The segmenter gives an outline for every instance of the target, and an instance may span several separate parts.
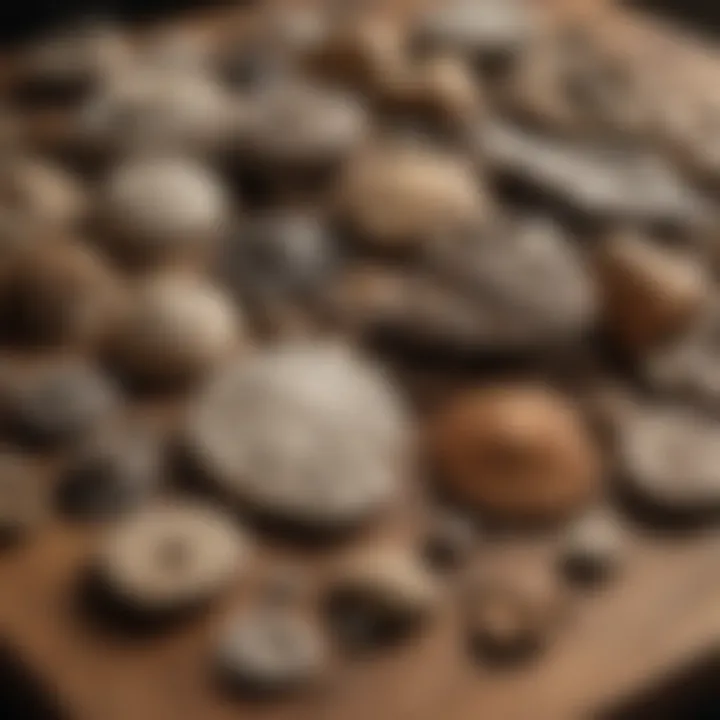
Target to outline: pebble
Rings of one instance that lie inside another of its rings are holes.
[[[483,162],[514,182],[582,218],[597,221],[624,222],[687,228],[700,224],[707,216],[707,204],[663,157],[636,147],[567,139],[559,139],[540,133],[527,131],[509,124],[489,123],[480,132],[479,155]]]
[[[98,549],[94,567],[102,586],[112,598],[136,613],[160,616],[195,607],[217,596],[245,572],[250,556],[248,540],[230,517],[208,506],[188,501],[176,501],[172,504],[146,508],[123,519],[110,529]]]
[[[477,545],[477,534],[475,526],[470,520],[457,514],[443,513],[433,518],[425,537],[422,549],[423,556],[430,567],[442,572],[457,569],[464,565],[470,558]]]
[[[528,565],[491,563],[490,567],[481,570],[472,581],[467,596],[466,620],[472,649],[486,658],[501,661],[518,661],[534,655],[544,648],[557,631],[567,607],[567,601],[563,589],[551,571],[540,565]]]
[[[221,180],[202,164],[177,157],[151,157],[128,160],[115,168],[103,188],[99,212],[105,244],[114,256],[131,264],[157,265],[181,259],[194,259],[206,257],[223,237],[229,226],[231,213],[228,196]]]
[[[293,611],[264,608],[249,608],[235,613],[229,618],[218,640],[215,659],[222,678],[230,686],[242,690],[273,694],[304,689],[318,682],[328,668],[328,652],[325,641],[319,627],[310,619]]]
[[[256,98],[257,105],[248,134],[248,162],[281,173],[285,170],[300,171],[333,166],[350,155],[366,137],[369,127],[366,109],[353,95],[299,80],[288,79],[271,85]]]
[[[684,516],[703,515],[720,510],[720,426],[715,419],[686,408],[669,406],[638,408],[626,417],[618,436],[617,452],[619,468],[626,487],[632,495],[646,506],[671,515]]]
[[[204,74],[173,71],[156,64],[117,76],[86,103],[77,117],[75,131],[79,144],[104,156],[121,158],[130,153],[159,152],[204,156],[226,148],[231,136],[232,124],[232,101],[220,84]]]
[[[401,25],[386,15],[375,13],[333,22],[319,40],[308,49],[306,64],[314,74],[324,79],[339,82],[350,88],[372,96],[379,96],[393,79],[403,75],[407,62],[404,33]]]
[[[140,281],[132,294],[126,313],[110,343],[112,360],[122,375],[133,381],[162,384],[197,380],[209,374],[237,348],[243,333],[243,320],[239,312],[222,290],[209,282],[190,274],[169,272],[150,276]]]
[[[68,358],[41,365],[20,377],[17,383],[10,391],[8,402],[8,419],[13,435],[31,446],[52,447],[74,443],[103,423],[113,418],[119,407],[120,397],[115,387],[101,371],[84,360]]]
[[[271,516],[319,530],[347,528],[375,514],[396,499],[408,447],[405,412],[391,385],[379,370],[339,343],[331,341],[316,343],[285,343],[235,363],[216,376],[196,399],[189,413],[188,443],[202,470],[234,499]]]
[[[597,492],[601,475],[598,451],[584,424],[582,416],[571,401],[549,388],[530,384],[506,384],[478,388],[461,394],[439,411],[429,426],[429,452],[439,475],[440,484],[448,493],[474,510],[505,521],[558,521],[566,518],[582,508]]]
[[[520,353],[574,344],[587,334],[594,324],[598,312],[595,286],[584,257],[557,226],[541,217],[528,217],[501,224],[487,232],[474,226],[443,242],[431,243],[426,246],[424,262],[427,274],[472,317],[467,340],[477,347],[501,353]],[[434,327],[451,322],[439,315]],[[430,313],[438,302],[428,302]],[[463,312],[454,312],[462,318]]]
[[[572,523],[564,532],[560,542],[559,559],[560,567],[569,579],[578,583],[592,585],[607,579],[617,571],[622,563],[624,552],[624,533],[617,519],[605,509],[592,511]]]
[[[107,520],[137,510],[151,498],[161,485],[163,478],[162,446],[154,432],[144,426],[103,429],[81,444],[70,460],[64,472],[59,488],[59,502],[63,511],[71,517],[86,520]]]
[[[347,166],[339,180],[338,197],[338,213],[358,236],[361,243],[370,250],[388,254],[404,253],[415,248],[428,238],[482,221],[489,212],[489,202],[481,185],[469,164],[458,156],[410,143],[373,148],[361,154]]]
[[[307,303],[318,299],[338,264],[337,240],[325,222],[318,215],[300,209],[282,209],[261,215],[243,226],[222,254],[220,272],[237,296],[246,301],[257,309],[274,302]]]
[[[42,99],[78,99],[88,95],[127,63],[130,56],[130,48],[116,28],[111,26],[89,24],[85,26],[73,27],[64,32],[51,34],[35,42],[20,54],[14,86],[18,92]]]
[[[479,61],[489,57],[516,55],[527,43],[531,37],[533,17],[530,6],[525,0],[452,0],[441,6],[429,9],[421,18],[415,31],[418,38],[417,42],[425,46],[444,48],[462,52],[474,60]]]
[[[309,594],[311,582],[307,571],[302,565],[281,562],[271,568],[261,587],[261,595],[264,602],[271,606],[284,607],[299,605]]]
[[[88,196],[81,184],[70,174],[46,161],[24,156],[10,161],[0,172],[0,197],[5,207],[20,212],[47,224],[51,227],[76,228],[88,215]]]
[[[47,241],[27,242],[26,252],[18,252],[10,262],[11,272],[0,293],[0,304],[5,317],[6,327],[15,339],[37,345],[87,347],[97,344],[114,324],[123,295],[123,284],[100,256],[91,249],[78,242],[49,236]],[[28,228],[30,241],[35,232]]]
[[[30,461],[14,453],[5,451],[0,454],[0,540],[4,542],[13,542],[34,532],[50,515],[48,489]]]
[[[332,625],[342,643],[351,649],[369,647],[402,638],[430,619],[438,610],[441,600],[441,588],[435,577],[425,566],[411,549],[399,545],[379,544],[351,554],[340,562],[330,578],[326,594],[325,605]]]
[[[603,313],[608,331],[627,349],[641,353],[679,336],[688,330],[710,298],[710,280],[700,261],[683,252],[661,246],[635,234],[619,234],[602,241],[594,263],[602,294]]]
[[[720,374],[718,363],[718,355],[720,351],[719,308],[715,298],[711,298],[707,308],[685,333],[647,354],[642,365],[643,378],[657,394],[708,410],[712,413],[716,412],[720,401]]]

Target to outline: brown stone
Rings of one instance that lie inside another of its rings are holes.
[[[709,280],[701,264],[682,252],[663,247],[637,235],[620,233],[602,243],[595,257],[595,267],[599,283],[605,320],[609,332],[626,348],[641,353],[680,334],[689,327],[709,296]]]
[[[465,225],[484,217],[488,210],[488,202],[470,164],[459,157],[409,144],[377,148],[359,156],[347,168],[339,184],[339,211],[368,247],[387,253],[403,252],[436,233]]]
[[[600,463],[597,452],[577,410],[570,401],[548,388],[532,385],[498,385],[471,391],[450,402],[431,422],[429,439],[431,454],[442,484],[449,493],[480,512],[509,521],[555,521],[568,516],[588,502],[597,490],[600,479]]]
[[[170,382],[199,379],[227,358],[236,347],[243,330],[241,317],[232,302],[220,289],[205,281],[188,274],[178,273],[163,273],[141,281],[131,294],[128,307],[111,342],[111,353],[119,369],[131,378],[149,382]]]

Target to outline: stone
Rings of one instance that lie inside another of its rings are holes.
[[[24,214],[51,227],[66,228],[76,227],[87,217],[89,206],[87,193],[80,183],[70,174],[48,162],[30,157],[20,157],[11,161],[0,170],[0,198],[5,207]]]
[[[369,127],[367,111],[353,95],[296,79],[288,79],[271,85],[256,97],[257,106],[248,131],[248,162],[278,172],[333,167],[351,154],[366,137]]]
[[[190,501],[177,501],[171,504],[150,507],[123,519],[110,529],[98,549],[92,564],[97,580],[114,601],[139,615],[158,616],[171,614],[199,606],[219,595],[235,580],[241,577],[246,570],[250,555],[249,541],[232,519],[216,509]]]
[[[7,330],[13,338],[30,344],[53,347],[65,346],[83,348],[96,346],[115,322],[119,306],[124,296],[124,285],[101,257],[90,248],[70,239],[54,238],[32,242],[34,231],[29,228],[28,244],[9,260],[9,275],[0,292],[0,306],[4,315]]]
[[[12,434],[25,443],[33,447],[56,447],[75,442],[100,425],[114,417],[119,408],[120,398],[118,391],[106,376],[97,368],[83,360],[69,358],[41,365],[24,374],[10,390],[7,413]]]
[[[601,478],[601,465],[598,451],[578,409],[569,399],[547,387],[526,383],[506,383],[468,390],[439,410],[429,425],[429,451],[442,488],[469,508],[491,517],[510,522],[556,522],[567,518],[585,506],[597,492]]]
[[[219,178],[201,164],[180,158],[152,157],[127,160],[113,171],[103,189],[99,212],[105,246],[115,257],[131,264],[146,265],[159,265],[180,259],[206,257],[223,237],[230,223],[231,211],[225,188]]]
[[[121,374],[133,382],[155,384],[195,381],[209,374],[238,348],[244,332],[243,318],[232,302],[218,286],[191,274],[166,272],[150,276],[140,281],[132,294],[125,313],[109,343],[112,362]]]
[[[233,500],[269,516],[318,531],[347,528],[371,517],[396,500],[408,451],[408,436],[403,406],[394,390],[381,371],[338,342],[326,341],[313,344],[305,342],[283,343],[241,360],[219,373],[195,399],[188,417],[187,439],[192,456],[197,457],[199,468]]]
[[[543,566],[497,562],[479,571],[473,579],[467,592],[466,619],[470,642],[472,649],[487,659],[498,661],[519,661],[535,655],[549,643],[562,621],[567,607],[567,599],[563,590],[553,573]]]
[[[640,408],[627,416],[617,436],[617,449],[618,465],[627,493],[646,507],[671,516],[701,516],[714,513],[720,508],[720,474],[718,470],[718,441],[720,426],[715,419],[688,408],[665,405]]]
[[[58,493],[61,509],[73,519],[90,520],[104,520],[122,516],[139,509],[152,498],[161,485],[164,478],[162,446],[154,431],[142,426],[102,429],[83,442],[73,454],[63,473]]]
[[[503,177],[509,179],[548,202],[554,203],[575,217],[596,222],[626,222],[654,226],[687,228],[701,225],[708,216],[708,205],[663,157],[631,145],[612,144],[567,138],[558,139],[546,134],[527,131],[509,124],[490,123],[480,131],[478,158]]]
[[[10,543],[20,540],[36,531],[50,515],[50,508],[48,487],[32,462],[19,455],[5,451],[0,456],[0,542]]]
[[[342,643],[350,649],[360,649],[401,639],[430,619],[438,610],[442,595],[439,583],[411,549],[398,545],[379,543],[375,546],[356,551],[342,560],[331,576],[326,594],[325,605],[331,624]]]
[[[459,157],[442,151],[429,149],[413,142],[375,148],[359,155],[347,166],[339,181],[338,194],[338,213],[358,237],[359,243],[371,250],[386,254],[405,253],[418,247],[425,239],[482,221],[489,212],[489,202],[470,164]]]
[[[641,236],[630,234],[618,234],[602,242],[595,256],[594,266],[601,290],[603,313],[608,332],[626,349],[642,354],[681,335],[690,328],[710,299],[710,280],[700,260],[678,250],[663,247]]]
[[[145,152],[203,156],[225,149],[231,140],[233,102],[220,83],[203,74],[178,72],[151,65],[145,68],[141,67],[117,76],[83,106],[76,119],[74,130],[78,144],[102,156],[113,158]]]
[[[624,558],[625,535],[618,519],[604,509],[595,509],[572,523],[564,532],[561,539],[558,558],[561,569],[571,581],[585,585],[594,585],[607,579],[617,572]]]
[[[300,690],[318,682],[327,669],[329,659],[326,644],[319,627],[310,619],[292,611],[262,608],[250,608],[232,613],[221,633],[217,643],[215,661],[222,678],[229,687],[248,691],[273,694]]]
[[[477,544],[477,534],[475,526],[469,519],[454,513],[441,513],[432,519],[423,543],[422,552],[424,558],[431,568],[443,572],[460,568],[469,560]]]

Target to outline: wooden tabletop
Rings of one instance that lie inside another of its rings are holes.
[[[82,608],[79,581],[100,528],[73,526],[58,519],[30,542],[0,555],[0,637],[32,671],[40,683],[73,720],[226,720],[232,718],[314,720],[573,720],[600,716],[622,700],[649,689],[708,654],[720,651],[720,536],[712,531],[666,534],[633,526],[624,567],[617,580],[596,594],[577,596],[563,629],[548,651],[527,666],[495,669],[472,658],[465,647],[454,596],[449,592],[439,618],[425,633],[401,646],[370,659],[336,658],[326,684],[303,697],[266,704],[228,698],[215,687],[208,657],[223,610],[249,594],[252,583],[243,582],[217,605],[169,632],[150,637],[127,636],[99,622]],[[348,546],[302,549],[275,540],[262,549],[254,576],[258,577],[274,556],[302,556],[314,568],[319,582],[327,562]],[[479,551],[478,563],[488,554],[513,552],[519,562],[551,562],[552,541],[541,538],[490,544]],[[369,533],[390,532],[413,533],[419,526],[415,503],[410,503]],[[619,16],[624,31],[662,36],[662,30]],[[585,13],[592,18],[601,0],[587,0]],[[564,3],[576,13],[583,3]],[[207,27],[218,27],[217,19],[203,20]],[[348,542],[364,542],[366,536]]]

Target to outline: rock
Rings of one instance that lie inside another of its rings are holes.
[[[407,61],[404,32],[401,24],[385,14],[371,13],[358,18],[353,16],[331,23],[319,39],[308,49],[306,63],[312,73],[324,79],[341,83],[352,89],[373,96],[380,95],[390,80],[403,74]]]
[[[598,222],[625,222],[688,228],[702,223],[707,216],[707,205],[663,158],[632,146],[612,145],[569,139],[560,139],[526,131],[508,124],[490,124],[480,131],[480,155],[496,172],[545,200],[556,204],[578,217]]]
[[[710,282],[704,268],[699,261],[686,254],[654,244],[641,236],[622,234],[609,238],[601,244],[595,258],[595,268],[601,289],[603,310],[608,331],[627,349],[641,353],[678,336],[689,328],[710,298]]]
[[[308,571],[300,564],[284,562],[272,567],[269,571],[261,587],[262,601],[272,607],[286,607],[301,604],[309,594],[311,584]]]
[[[99,255],[77,242],[65,241],[60,238],[33,242],[34,231],[29,228],[29,243],[9,260],[9,275],[0,293],[0,303],[8,331],[14,339],[36,345],[89,347],[97,344],[114,324],[123,295],[124,286]]]
[[[470,508],[502,520],[520,522],[544,521],[549,522],[561,520],[582,508],[597,492],[600,480],[600,461],[597,450],[576,407],[568,399],[546,387],[526,384],[506,384],[475,389],[460,395],[439,411],[429,426],[430,454],[443,488]]]
[[[110,342],[112,360],[121,374],[133,381],[152,384],[163,384],[198,380],[208,374],[221,363],[237,348],[244,331],[242,318],[230,300],[221,290],[205,280],[184,273],[163,273],[141,280],[131,298],[126,312]]]
[[[35,531],[50,515],[48,488],[31,462],[21,456],[5,451],[0,456],[0,542],[9,543],[19,540]]]
[[[41,38],[21,52],[13,85],[14,89],[24,97],[46,101],[57,100],[73,100],[85,97],[128,63],[131,51],[124,37],[115,27],[90,24],[86,26],[76,27]]]
[[[338,196],[338,213],[358,236],[361,243],[369,249],[386,254],[402,253],[416,248],[422,241],[483,220],[489,211],[487,198],[470,165],[460,157],[409,143],[376,148],[360,155],[349,164],[339,181]]]
[[[720,317],[716,300],[711,298],[707,307],[687,331],[667,344],[657,348],[647,355],[643,367],[644,378],[655,392],[673,399],[685,401],[715,413],[720,401],[720,373],[718,369],[718,356],[720,349],[718,323]]]
[[[123,515],[138,509],[154,495],[164,479],[161,444],[153,431],[143,426],[105,429],[95,434],[81,445],[70,460],[59,487],[59,500],[62,510],[73,518],[85,520],[103,520]]]
[[[267,350],[231,366],[217,376],[197,398],[189,414],[188,443],[202,470],[235,500],[273,517],[318,530],[339,529],[355,525],[391,503],[399,488],[407,440],[404,413],[392,387],[375,367],[367,364],[342,345],[329,342],[317,344],[291,343]]]
[[[233,688],[262,693],[279,693],[306,688],[319,680],[327,669],[328,661],[328,651],[320,630],[313,621],[301,615],[285,610],[269,610],[265,608],[252,608],[236,612],[230,617],[219,638],[216,651],[216,663],[223,679]]]
[[[466,620],[472,649],[491,660],[504,661],[521,660],[537,653],[548,643],[558,628],[567,606],[565,594],[552,572],[543,566],[493,563],[478,573],[471,583],[467,596]]]
[[[720,509],[720,495],[719,448],[720,427],[714,419],[681,407],[662,406],[656,407],[638,408],[635,413],[629,414],[617,437],[618,467],[630,495],[644,506],[671,516],[700,516],[713,513]]]
[[[229,227],[231,213],[228,198],[220,180],[210,171],[200,164],[178,158],[149,157],[126,161],[114,170],[103,190],[99,213],[106,246],[116,257],[132,264],[157,265],[180,259],[204,257],[210,253]]]
[[[443,513],[433,518],[422,548],[424,558],[431,567],[442,572],[459,568],[468,561],[476,546],[477,538],[476,528],[471,521],[457,514]]]
[[[31,157],[21,157],[11,161],[0,170],[0,197],[5,207],[24,214],[51,227],[67,228],[76,227],[88,216],[88,199],[86,191],[73,176],[47,162]]]
[[[440,585],[411,550],[400,546],[378,544],[350,555],[341,562],[330,579],[325,604],[332,625],[343,643],[352,649],[381,644],[402,638],[428,620],[437,612],[441,596]]]
[[[221,255],[219,271],[233,291],[248,307],[255,316],[272,324],[271,312],[294,311],[310,314],[319,308],[339,262],[336,240],[325,223],[318,216],[306,211],[290,209],[261,215],[243,227],[233,238]]]
[[[474,60],[481,60],[488,57],[503,57],[516,55],[530,39],[532,32],[533,15],[530,4],[522,0],[454,0],[429,10],[421,17],[416,29],[417,41],[424,46],[446,48],[463,53]]]
[[[125,518],[109,531],[98,550],[93,568],[102,587],[115,602],[140,615],[162,616],[196,607],[216,597],[246,570],[250,554],[248,541],[229,517],[207,506],[186,501],[146,509]]]
[[[78,144],[102,156],[123,157],[130,153],[163,151],[169,153],[204,156],[225,148],[230,141],[232,126],[232,102],[222,86],[206,75],[197,73],[182,73],[154,66],[141,67],[120,75],[89,100],[78,116],[74,130]]]
[[[617,571],[622,563],[624,552],[624,534],[618,519],[605,510],[595,510],[573,522],[565,531],[560,541],[559,560],[561,569],[572,581],[582,584],[593,585],[608,578]]]
[[[120,398],[116,388],[100,370],[83,361],[69,358],[40,366],[20,377],[17,383],[10,391],[8,402],[8,421],[13,435],[32,447],[55,447],[74,442],[113,417],[119,408]]]
[[[293,79],[288,79],[271,85],[256,97],[257,106],[248,133],[248,162],[275,172],[293,171],[331,167],[348,156],[365,138],[370,126],[366,110],[352,95]]]

